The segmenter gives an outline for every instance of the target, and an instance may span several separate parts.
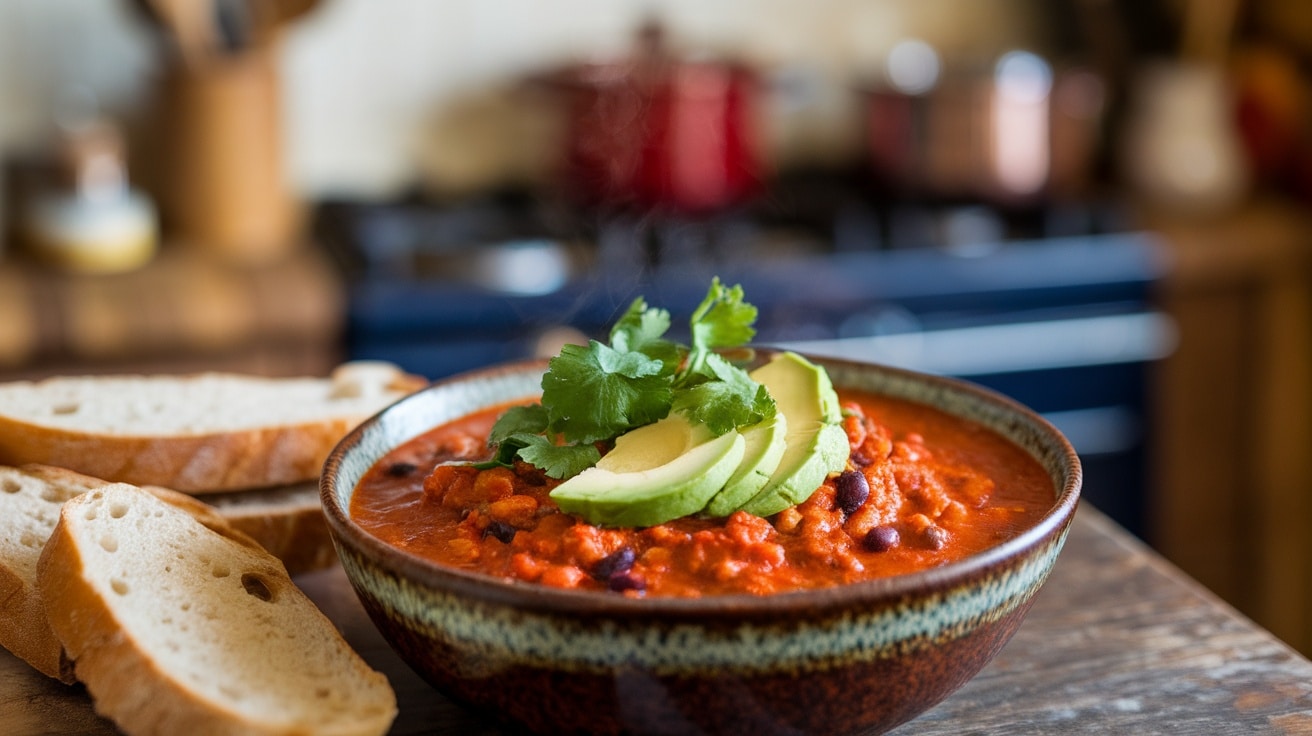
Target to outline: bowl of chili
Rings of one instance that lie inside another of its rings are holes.
[[[831,475],[808,500],[765,519],[738,510],[725,518],[690,517],[642,529],[599,528],[559,511],[550,501],[551,480],[523,467],[452,471],[449,461],[485,456],[487,433],[500,410],[537,395],[547,362],[531,361],[494,367],[443,380],[388,407],[344,438],[326,462],[320,485],[326,517],[347,576],[371,619],[401,658],[441,692],[521,730],[558,733],[882,733],[923,713],[977,674],[1015,633],[1058,556],[1079,500],[1082,472],[1075,450],[1055,428],[1018,402],[966,382],[873,364],[810,357],[827,371],[842,403],[851,454],[845,471]]]

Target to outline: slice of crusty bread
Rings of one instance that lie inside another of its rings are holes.
[[[87,491],[107,486],[108,482],[61,468],[37,465],[17,467],[0,466],[0,645],[47,675],[71,684],[75,678],[58,640],[48,624],[36,587],[37,561],[56,524],[64,502]],[[302,572],[326,567],[336,559],[323,518],[316,484],[302,484],[285,488],[217,495],[212,505],[194,497],[158,487],[146,488],[161,500],[185,509],[216,529],[235,529],[281,559],[290,571]]]
[[[55,527],[63,503],[85,491],[104,486],[103,481],[58,468],[39,466],[16,468],[0,466],[0,645],[47,675],[71,683],[74,678],[59,641],[49,626],[36,587],[37,563],[46,541]]]
[[[67,501],[86,492],[108,486],[107,482],[61,468],[38,465],[27,465],[19,468],[0,466],[0,645],[26,661],[43,673],[69,683],[76,679],[58,639],[49,626],[37,589],[37,568],[40,555],[57,523],[62,506]],[[166,502],[187,510],[205,523],[221,529],[229,529],[229,524],[215,508],[190,496],[161,488],[151,488],[150,492]]]
[[[92,490],[67,502],[38,562],[38,589],[47,616],[98,710],[129,734],[382,734],[396,714],[396,699],[385,677],[371,669],[345,642],[329,620],[293,584],[280,563],[250,539],[213,518],[199,518],[140,489],[121,483]]]
[[[157,485],[185,492],[216,492],[267,487],[315,480],[331,448],[354,426],[402,396],[423,386],[423,381],[383,362],[345,363],[329,378],[276,378],[214,373],[188,375],[57,377],[41,381],[0,383],[0,463],[15,465],[35,463],[64,467],[98,478],[137,485]]]
[[[198,494],[194,498],[211,506],[235,528],[250,536],[281,561],[292,576],[327,567],[335,563],[337,558],[324,516],[317,482],[306,482],[281,487],[228,493]]]

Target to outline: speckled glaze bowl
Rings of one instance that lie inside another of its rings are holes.
[[[323,505],[345,571],[370,617],[402,658],[441,691],[521,730],[556,733],[739,734],[877,734],[904,723],[933,706],[974,676],[1013,636],[1059,554],[1078,502],[1082,470],[1072,446],[1051,426],[1021,405],[970,384],[873,365],[812,357],[827,368],[835,385],[912,399],[985,424],[1029,451],[1050,472],[1054,504],[1039,524],[1007,542],[960,562],[918,573],[814,591],[765,596],[729,596],[694,599],[638,599],[507,582],[441,567],[396,550],[364,532],[348,518],[349,501],[360,476],[389,450],[433,426],[491,404],[538,393],[545,362],[521,363],[476,372],[438,383],[391,406],[347,436],[327,460],[321,483]]]

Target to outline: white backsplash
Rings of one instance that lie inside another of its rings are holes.
[[[650,16],[664,20],[675,47],[736,55],[813,85],[800,104],[780,103],[772,112],[768,141],[775,160],[822,159],[846,155],[859,134],[848,85],[864,71],[875,67],[893,42],[908,36],[922,37],[953,54],[990,53],[1034,37],[1022,0],[580,0],[328,0],[289,32],[283,56],[288,172],[302,194],[384,195],[419,180],[454,189],[529,174],[541,163],[548,122],[524,118],[522,103],[504,92],[521,75],[567,59],[613,54],[625,49],[636,26]],[[48,133],[58,91],[77,84],[94,92],[111,111],[130,111],[146,96],[156,55],[150,34],[128,0],[0,0],[0,155],[40,141]]]

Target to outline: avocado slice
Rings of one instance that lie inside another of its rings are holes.
[[[784,352],[751,373],[752,378],[767,388],[787,422],[786,448],[775,471],[761,490],[740,508],[760,516],[769,516],[807,499],[823,482],[829,473],[841,471],[845,467],[849,452],[847,436],[841,425],[841,409],[837,395],[824,369],[791,352]]]
[[[706,514],[713,517],[727,516],[756,495],[770,479],[780,462],[786,448],[787,419],[782,412],[776,412],[772,417],[750,427],[740,430],[745,439],[745,449],[742,461],[725,485],[711,500],[705,510]]]
[[[562,510],[576,514],[596,525],[641,527],[650,526],[701,511],[741,464],[746,441],[739,432],[729,432],[716,437],[703,425],[693,425],[681,414],[671,414],[665,418],[626,433],[616,439],[614,448],[595,465],[556,487],[550,495]]]

